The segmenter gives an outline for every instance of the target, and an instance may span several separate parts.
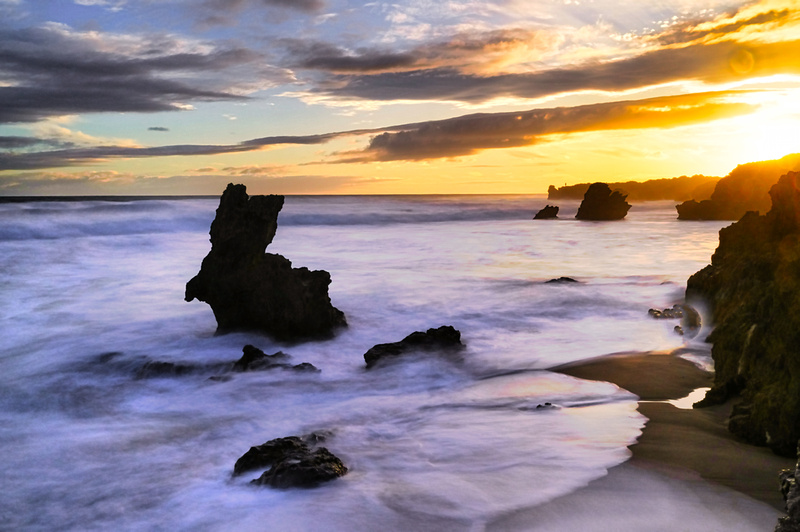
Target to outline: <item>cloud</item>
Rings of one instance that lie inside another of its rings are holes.
[[[468,155],[484,149],[510,148],[532,145],[548,135],[602,130],[675,127],[745,114],[756,110],[756,105],[731,101],[731,93],[704,93],[639,100],[596,104],[567,108],[538,109],[522,112],[467,115],[451,119],[401,126],[374,136],[364,150],[340,154],[340,161],[345,163],[403,160],[420,160]]]
[[[279,23],[287,20],[286,13],[295,12],[304,15],[317,15],[325,8],[326,4],[325,0],[207,0],[198,5],[192,2],[186,4],[192,15],[199,17],[200,26],[207,28],[217,26],[226,26],[235,25],[238,17],[245,11],[248,15],[257,13],[262,10],[272,11],[272,16],[267,20],[272,23]]]
[[[405,51],[394,51],[387,48],[364,47],[353,50],[323,42],[297,39],[284,39],[277,42],[287,49],[287,63],[290,67],[339,74],[355,73],[406,72],[422,69],[450,67],[465,71],[486,71],[509,63],[523,56],[527,62],[533,61],[556,47],[560,39],[555,33],[542,30],[536,31],[517,28],[506,28],[492,31],[455,34],[446,39],[413,47]]]
[[[153,126],[148,128],[148,131],[163,132],[168,132],[170,128],[158,126]]]
[[[156,147],[116,146],[100,146],[33,152],[16,153],[8,152],[0,153],[0,170],[27,170],[84,165],[110,159],[127,158],[143,158],[173,156],[188,156],[211,155],[253,151],[269,146],[288,144],[307,145],[322,144],[340,136],[362,134],[362,129],[353,131],[303,136],[273,136],[249,140],[237,144],[221,145],[172,145]],[[32,139],[30,145],[46,141]]]
[[[465,73],[455,68],[444,67],[397,72],[386,72],[370,75],[335,75],[308,91],[308,96],[356,100],[381,101],[406,100],[463,102],[477,104],[500,98],[534,99],[566,93],[588,90],[618,92],[689,80],[710,83],[720,83],[741,80],[743,76],[754,77],[785,73],[800,74],[800,39],[789,42],[740,44],[732,41],[655,50],[621,60],[604,62],[594,61],[572,67],[547,69],[534,72],[485,75]],[[752,66],[744,72],[732,65],[732,61],[743,49],[754,58]]]
[[[670,29],[657,37],[658,41],[667,44],[686,43],[713,37],[726,36],[740,31],[748,27],[766,25],[780,25],[791,20],[795,15],[788,9],[774,10],[762,12],[741,20],[727,21],[715,25],[703,24],[697,25],[689,23]]]
[[[263,88],[263,84],[283,82],[283,70],[262,66],[263,56],[249,49],[233,46],[220,46],[163,36],[108,35],[96,32],[76,32],[63,25],[49,24],[41,27],[10,30],[0,28],[0,72],[5,82],[0,88],[0,123],[31,122],[57,115],[102,112],[141,112],[176,111],[195,101],[243,100],[248,91]]]
[[[44,139],[31,137],[15,136],[0,136],[0,149],[13,149],[28,148],[39,145],[58,146],[64,147],[61,143],[50,139]]]
[[[535,143],[543,136],[558,133],[571,133],[607,129],[672,127],[744,114],[755,110],[756,106],[736,101],[737,92],[715,92],[562,108],[536,109],[522,112],[473,114],[450,119],[372,129],[364,129],[305,136],[275,136],[253,139],[230,145],[177,145],[154,147],[103,146],[21,153],[7,152],[0,154],[0,170],[27,170],[82,165],[109,159],[208,155],[254,151],[264,147],[284,144],[307,145],[323,144],[344,136],[374,135],[364,150],[338,154],[334,162],[362,162],[400,160],[417,160],[467,155],[479,150],[525,146]],[[222,170],[232,172],[234,167]]]

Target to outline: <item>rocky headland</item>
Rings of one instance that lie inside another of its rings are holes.
[[[800,172],[788,172],[769,191],[773,207],[764,215],[749,211],[737,222],[720,230],[719,245],[709,265],[689,278],[686,293],[687,302],[700,301],[710,306],[715,329],[707,339],[713,343],[712,354],[715,366],[714,386],[698,406],[719,404],[737,396],[742,399],[733,409],[729,421],[729,430],[750,443],[769,446],[776,454],[794,456],[800,436],[800,296]]]
[[[698,200],[708,199],[712,193],[719,177],[698,175],[671,178],[653,179],[641,182],[630,181],[624,182],[608,182],[610,187],[626,195],[628,200],[634,202],[669,200],[675,201]],[[561,187],[550,185],[548,189],[548,200],[581,200],[592,183],[581,183],[573,185],[565,185]]]
[[[767,212],[771,204],[769,190],[777,181],[779,177],[787,172],[800,170],[800,154],[792,154],[777,160],[755,162],[739,165],[726,176],[719,180],[709,199],[702,200],[695,198],[677,205],[678,219],[683,220],[737,220],[749,211]]]
[[[216,319],[219,333],[241,330],[260,331],[278,340],[291,341],[331,337],[337,327],[347,326],[344,314],[332,305],[327,291],[332,278],[327,271],[292,267],[292,263],[282,255],[265,253],[265,249],[272,241],[277,229],[277,219],[285,198],[278,195],[248,197],[245,185],[229,184],[223,193],[210,230],[211,250],[204,259],[199,273],[186,284],[185,301],[196,299],[210,304]]]
[[[587,190],[577,212],[575,218],[580,220],[597,221],[601,221],[620,220],[624,218],[631,206],[626,200],[626,196],[617,190],[612,191],[608,184],[599,182],[591,185]]]

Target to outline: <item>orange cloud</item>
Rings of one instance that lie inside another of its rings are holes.
[[[706,93],[587,105],[569,108],[538,109],[522,112],[468,115],[451,119],[395,127],[374,137],[363,151],[341,153],[339,162],[361,162],[442,158],[469,155],[481,150],[532,145],[548,135],[602,130],[675,127],[735,116],[752,112],[758,107],[754,104],[738,102],[733,99],[735,92]]]

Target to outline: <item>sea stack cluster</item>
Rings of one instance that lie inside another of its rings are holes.
[[[712,354],[715,366],[715,384],[699,406],[721,403],[739,394],[743,400],[733,409],[728,429],[751,443],[770,446],[779,455],[794,456],[800,436],[800,296],[800,172],[788,172],[769,191],[773,206],[765,216],[749,211],[739,221],[720,231],[719,245],[712,257],[711,264],[689,278],[686,293],[686,301],[700,300],[711,306],[715,328],[708,339],[713,345]]]
[[[223,194],[210,230],[211,250],[204,259],[199,273],[186,284],[185,301],[196,299],[210,304],[216,318],[219,333],[241,330],[253,330],[262,332],[276,339],[288,341],[329,337],[335,329],[346,325],[345,315],[332,305],[327,291],[331,280],[329,273],[323,270],[312,271],[306,268],[293,268],[291,262],[281,255],[265,253],[266,247],[273,241],[277,228],[277,218],[284,202],[284,196],[274,195],[249,197],[244,185],[229,184]]]

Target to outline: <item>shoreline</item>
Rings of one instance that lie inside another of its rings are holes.
[[[626,353],[605,356],[551,368],[552,371],[584,379],[610,382],[639,396],[638,411],[648,419],[637,441],[628,447],[631,453],[630,460],[609,469],[607,475],[574,492],[534,508],[527,508],[499,517],[491,523],[491,530],[766,530],[772,530],[785,510],[779,487],[778,474],[781,469],[794,467],[794,460],[774,455],[768,448],[753,446],[740,441],[728,431],[725,425],[733,403],[700,409],[681,409],[666,401],[685,398],[697,388],[710,386],[714,375],[674,353]]]

